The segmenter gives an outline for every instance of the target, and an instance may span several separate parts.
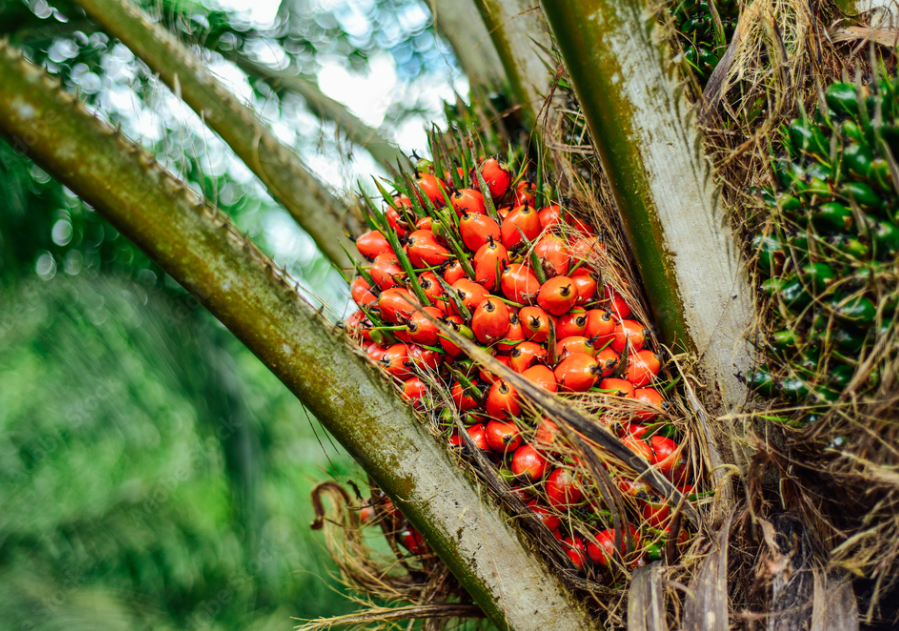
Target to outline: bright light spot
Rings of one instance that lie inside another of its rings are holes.
[[[366,124],[376,127],[381,124],[388,109],[395,99],[395,90],[397,83],[397,75],[393,58],[386,54],[377,54],[371,59],[369,72],[365,74],[353,73],[347,70],[338,59],[322,60],[322,69],[318,76],[320,87],[325,94],[345,104]]]
[[[57,269],[57,265],[54,258],[50,252],[44,251],[38,256],[35,265],[35,270],[39,277],[47,282],[55,276]]]
[[[73,233],[73,228],[71,223],[65,219],[59,219],[54,225],[51,231],[51,236],[54,243],[60,246],[65,246],[71,241]]]

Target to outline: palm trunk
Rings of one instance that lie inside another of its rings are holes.
[[[340,244],[354,251],[341,226],[346,213],[342,206],[304,166],[293,150],[276,139],[272,133],[254,114],[198,63],[188,49],[164,29],[153,23],[145,13],[125,0],[78,0],[77,4],[109,34],[119,39],[139,57],[223,139],[268,188],[272,195],[282,203],[305,231],[311,236],[322,252],[338,266],[345,267],[351,264]]]
[[[458,61],[475,92],[481,90],[489,92],[501,90],[506,85],[506,78],[502,63],[488,31],[480,17],[478,9],[473,0],[428,0],[439,32],[449,42]]]
[[[292,281],[217,209],[201,200],[149,156],[85,110],[73,96],[59,90],[58,83],[0,41],[0,131],[16,147],[83,198],[191,292],[263,362],[305,404],[397,504],[497,627],[518,630],[587,630],[595,627],[583,604],[576,601],[495,504],[484,499],[471,477],[461,474],[444,443],[437,441],[375,369],[347,343],[346,336],[299,296]]]
[[[748,281],[730,227],[728,214],[723,206],[690,109],[672,76],[670,50],[655,38],[655,19],[643,0],[543,0],[543,5],[588,123],[618,207],[663,339],[670,346],[698,354],[701,375],[708,389],[704,401],[713,403],[713,412],[728,413],[744,403],[748,392],[736,375],[752,366],[752,352],[743,335],[754,317]]]

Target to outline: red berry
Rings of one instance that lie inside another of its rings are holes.
[[[548,464],[545,458],[532,446],[528,444],[524,444],[515,451],[512,458],[511,468],[514,475],[524,478],[530,482],[535,482],[541,479],[545,474]]]
[[[477,401],[471,396],[461,384],[461,383],[457,381],[452,386],[450,395],[457,408],[460,412],[464,412],[476,408],[478,405]]]
[[[480,168],[481,175],[486,183],[489,193],[493,199],[499,199],[503,197],[507,191],[511,183],[512,177],[511,172],[508,166],[500,163],[494,158],[489,158],[483,162]]]
[[[426,551],[426,545],[422,536],[416,529],[409,527],[408,529],[399,533],[397,537],[397,541],[412,554],[420,554]]]
[[[361,234],[356,240],[356,246],[359,251],[367,260],[372,261],[380,254],[386,253],[393,254],[393,251],[388,241],[380,231],[374,230]]]
[[[491,420],[486,427],[486,439],[488,447],[492,450],[499,453],[511,453],[517,449],[521,443],[521,439],[519,430],[513,423]]]
[[[563,537],[561,541],[567,555],[571,560],[577,570],[581,570],[586,562],[585,547],[584,543],[580,538],[573,536]]]
[[[592,309],[587,312],[587,322],[585,335],[595,339],[595,346],[600,347],[606,343],[613,335],[616,324],[609,311],[598,309]]]
[[[527,505],[530,510],[535,513],[547,528],[551,531],[557,530],[561,523],[561,519],[539,504],[536,498],[528,501]]]
[[[644,349],[628,356],[628,364],[625,376],[636,388],[641,388],[652,382],[658,374],[660,369],[660,363],[659,358],[656,354],[649,350]]]
[[[650,462],[657,467],[660,472],[667,476],[681,463],[681,450],[679,445],[671,439],[661,435],[657,435],[650,438],[651,456]]]
[[[403,391],[403,397],[407,400],[413,403],[416,407],[420,407],[422,399],[427,395],[428,391],[427,385],[418,377],[412,377],[404,382]]]
[[[662,396],[657,390],[649,388],[642,388],[634,390],[634,399],[648,406],[664,410],[668,407]],[[658,410],[647,409],[635,412],[635,417],[643,422],[654,420],[659,414]]]
[[[439,342],[439,331],[436,324],[432,320],[440,320],[443,315],[441,311],[434,307],[425,307],[415,311],[410,317],[407,324],[410,340],[417,344],[429,346],[436,346]]]
[[[573,353],[580,353],[594,357],[596,352],[590,340],[586,337],[574,335],[566,337],[560,340],[557,344],[557,353],[560,358],[564,358]]]
[[[549,333],[550,316],[540,307],[529,306],[522,308],[519,312],[519,319],[521,320],[526,339],[540,343],[547,341]]]
[[[604,292],[611,302],[610,309],[613,316],[617,319],[627,319],[631,313],[631,309],[620,294],[616,292],[614,288],[607,284],[604,288]]]
[[[634,436],[630,435],[623,438],[621,442],[631,450],[636,455],[650,463],[652,456],[652,451],[649,445],[644,441]]]
[[[552,446],[555,442],[559,429],[555,422],[548,419],[543,419],[538,425],[535,436],[535,441],[537,445],[546,448]]]
[[[501,244],[492,240],[480,248],[473,259],[475,264],[475,280],[489,290],[492,291],[496,290],[502,272],[507,265],[509,260],[508,250]]]
[[[525,341],[518,344],[510,353],[510,368],[516,372],[522,373],[529,368],[536,360],[543,359],[546,355],[546,350],[540,345],[534,342]]]
[[[643,517],[649,525],[655,528],[664,528],[670,516],[670,507],[665,501],[657,496],[653,495],[647,500],[641,503],[641,513]]]
[[[551,472],[546,481],[545,487],[549,503],[552,507],[561,510],[566,510],[577,504],[582,499],[582,492],[575,479],[574,475],[566,469],[558,468]]]
[[[422,370],[435,370],[443,360],[444,354],[440,352],[428,349],[411,343],[408,347],[408,352],[410,360],[413,365],[418,367]]]
[[[416,230],[409,235],[405,248],[409,258],[410,262],[414,267],[419,268],[430,266],[439,266],[450,258],[450,253],[448,249],[438,243],[433,233],[429,230]]]
[[[484,215],[486,211],[483,195],[479,191],[472,189],[459,189],[453,193],[450,198],[451,203],[456,212],[460,217],[467,213]]]
[[[459,233],[465,246],[470,250],[475,252],[482,246],[491,240],[500,241],[501,235],[500,227],[495,220],[486,215],[469,213],[462,216],[459,223]]]
[[[489,296],[479,304],[472,316],[471,328],[478,340],[484,344],[492,344],[503,339],[511,324],[511,314],[508,306],[500,300],[494,296]]]
[[[529,241],[536,239],[541,232],[541,228],[537,211],[526,204],[522,206],[517,206],[512,209],[503,221],[501,228],[502,243],[510,250],[523,243],[522,235]]]
[[[394,287],[383,291],[379,297],[378,302],[378,307],[383,318],[394,324],[404,324],[417,308],[417,302],[412,295],[406,289],[399,287]]]
[[[577,289],[573,282],[569,277],[563,276],[558,276],[545,282],[540,288],[537,299],[538,304],[545,310],[552,315],[559,316],[568,312],[576,303],[578,298]]]
[[[558,386],[553,371],[545,365],[537,364],[522,372],[522,376],[531,381],[536,385],[550,392],[558,392]]]
[[[455,333],[463,334],[467,328],[464,325],[460,316],[456,315],[450,315],[443,319],[444,323],[448,325]],[[449,356],[454,357],[458,355],[461,351],[459,347],[451,341],[445,337],[441,336],[439,338],[440,345]]]
[[[486,427],[482,424],[478,423],[467,428],[467,432],[478,449],[485,451],[488,449],[486,434]]]
[[[590,542],[587,547],[588,554],[593,561],[598,564],[605,565],[615,556],[615,548],[616,532],[613,528],[599,532],[596,536],[596,543]],[[627,537],[622,536],[621,551],[622,556],[627,553]],[[639,534],[632,529],[631,535],[635,548],[639,542]]]
[[[506,298],[522,305],[531,304],[534,302],[540,289],[540,284],[537,278],[529,268],[523,265],[517,263],[506,266],[503,270],[501,276],[501,289]]]
[[[520,414],[521,408],[518,399],[518,393],[513,387],[507,384],[503,380],[499,380],[492,384],[487,394],[485,406],[487,414],[494,419],[505,419],[507,416],[516,417]]]
[[[599,377],[600,367],[596,360],[591,356],[580,353],[574,353],[563,359],[556,367],[554,373],[560,388],[563,392],[585,392],[594,386]]]
[[[607,377],[613,374],[620,362],[620,355],[610,348],[605,348],[597,353],[596,358],[601,371],[600,376]]]
[[[478,367],[480,379],[486,383],[493,384],[499,379],[496,376],[482,367]],[[493,359],[495,359],[507,367],[509,367],[510,357],[503,355],[498,355]]]
[[[630,352],[635,352],[642,349],[648,332],[642,324],[636,321],[624,319],[617,323],[614,328],[613,337],[611,348],[619,353],[623,352],[629,340]]]
[[[433,305],[443,313],[447,313],[449,309],[448,302],[445,293],[436,276],[433,272],[428,271],[420,274],[418,278],[420,286]]]
[[[352,300],[359,306],[368,306],[377,302],[377,296],[371,290],[371,286],[361,276],[357,276],[351,283],[350,287]]]
[[[542,209],[538,213],[538,215],[541,227],[544,229],[548,227],[559,223],[561,219],[560,209],[558,205],[553,204]]]
[[[386,352],[387,348],[380,345],[376,343],[372,343],[367,346],[366,351],[367,356],[374,362],[379,362]]]
[[[406,345],[400,343],[389,346],[379,361],[379,364],[391,375],[403,380],[409,378],[411,375],[408,368],[408,351]]]
[[[384,253],[376,256],[369,271],[377,286],[382,290],[399,286],[401,279],[405,277],[405,273],[399,264],[397,257],[391,253]]]
[[[415,181],[416,185],[427,198],[438,207],[444,205],[444,193],[446,189],[444,182],[435,176],[428,173],[420,173],[418,177]],[[422,203],[424,202],[416,189],[416,193]]]
[[[446,267],[443,273],[443,277],[446,283],[451,286],[452,285],[459,280],[465,277],[464,269],[458,260],[452,260]]]
[[[624,379],[614,378],[605,378],[599,385],[600,389],[609,391],[607,394],[624,398],[633,398],[635,390],[632,384],[628,381]]]
[[[517,344],[525,340],[523,328],[516,312],[512,309],[512,314],[510,318],[510,325],[502,342],[498,343],[496,347],[499,352],[511,352],[517,345]]]
[[[577,305],[583,305],[594,301],[596,296],[597,282],[592,272],[583,267],[577,270],[570,276],[577,289],[578,295]]]
[[[561,340],[573,336],[586,336],[587,324],[587,313],[582,307],[574,307],[567,313],[559,317],[557,322],[556,333],[557,338]]]
[[[488,298],[489,292],[481,285],[473,281],[464,278],[455,282],[452,287],[461,301],[472,314],[482,302]]]
[[[516,204],[524,204],[526,201],[532,204],[536,198],[537,188],[536,184],[528,181],[522,181],[516,186],[514,200]]]

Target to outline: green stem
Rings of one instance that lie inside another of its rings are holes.
[[[137,7],[123,0],[77,0],[77,4],[109,34],[119,39],[143,61],[219,135],[260,179],[316,243],[321,251],[340,267],[348,267],[351,263],[339,245],[343,241],[351,253],[356,250],[348,244],[342,225],[348,216],[344,208],[305,167],[293,150],[276,139],[269,128],[256,117],[254,112],[223,87],[173,35],[155,23]]]
[[[20,152],[37,163],[92,206],[190,292],[242,341],[308,408],[390,496],[497,627],[518,630],[587,630],[596,626],[583,604],[567,591],[541,558],[526,549],[506,515],[493,503],[483,501],[471,476],[461,475],[446,446],[438,441],[339,330],[299,296],[293,281],[236,228],[226,214],[202,200],[145,152],[88,112],[74,96],[59,90],[59,83],[0,40],[0,133]]]

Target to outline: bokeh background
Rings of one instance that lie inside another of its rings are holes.
[[[311,520],[310,489],[322,479],[365,481],[361,472],[287,390],[194,300],[79,199],[6,143],[0,140],[0,630],[155,629],[290,629],[295,620],[353,611]],[[323,123],[296,94],[276,91],[234,63],[238,58],[296,72],[407,152],[425,149],[424,124],[440,117],[444,101],[469,88],[449,49],[435,33],[428,3],[410,0],[246,0],[146,2],[143,7],[187,41],[229,88],[253,105],[281,139],[296,147],[310,168],[339,194],[381,172],[369,154],[343,139],[332,123]],[[211,198],[336,316],[347,312],[348,297],[343,282],[289,215],[275,204],[243,164],[124,46],[110,39],[64,2],[0,0],[0,37],[8,37],[105,117],[158,156],[159,161]]]

